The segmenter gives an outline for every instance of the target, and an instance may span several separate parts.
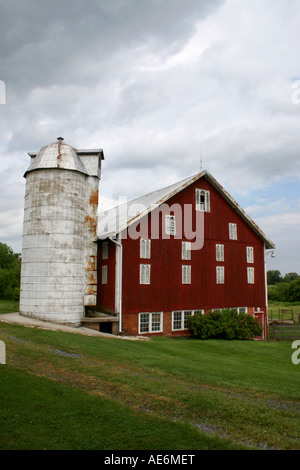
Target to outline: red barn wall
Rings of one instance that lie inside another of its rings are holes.
[[[190,262],[181,258],[181,241],[171,236],[169,240],[160,239],[151,241],[151,260],[140,260],[140,249],[139,240],[134,240],[128,237],[122,240],[123,248],[123,278],[123,314],[130,313],[180,310],[187,309],[202,309],[252,306],[256,307],[265,305],[264,245],[262,241],[249,226],[236,212],[208,181],[202,179],[192,184],[169,200],[169,205],[178,204],[192,204],[195,215],[195,188],[208,189],[210,193],[210,213],[204,213],[204,231],[205,239],[203,248],[199,250],[193,250]],[[139,264],[151,264],[151,285],[139,285]],[[188,285],[182,285],[182,264],[191,264],[192,283]],[[225,266],[225,284],[216,284],[216,266]],[[225,257],[223,262],[216,262],[216,243],[224,244]],[[228,223],[237,223],[238,240],[229,240]],[[250,285],[247,281],[247,266],[255,267],[255,285]],[[246,246],[254,246],[254,263],[247,265],[246,252]],[[149,213],[148,218],[148,238],[151,234],[151,222]]]
[[[172,310],[198,310],[202,309],[248,307],[248,313],[253,314],[253,308],[265,310],[264,244],[261,239],[213,186],[203,177],[175,195],[167,202],[168,206],[191,204],[193,217],[193,231],[196,227],[195,188],[210,190],[210,213],[204,213],[204,244],[201,250],[192,250],[191,260],[181,260],[181,248],[182,240],[172,236],[168,239],[162,239],[162,217],[160,213],[159,239],[151,239],[151,259],[140,259],[140,239],[132,239],[126,232],[122,233],[123,257],[122,317],[123,333],[128,334],[138,334],[138,312],[164,312],[163,321],[163,334],[181,335],[189,333],[183,330],[172,332]],[[109,242],[109,260],[102,260],[101,241],[98,245],[98,308],[108,312],[115,312],[115,281],[116,249],[113,243]],[[146,216],[147,224],[145,233],[144,217],[139,223],[129,228],[130,233],[141,230],[141,238],[151,238],[151,213]],[[139,264],[151,264],[151,281],[149,285],[141,285],[139,281]],[[191,265],[191,284],[186,285],[182,284],[182,264]],[[216,284],[216,266],[225,266],[225,284]],[[216,246],[219,243],[224,245],[224,262],[216,261]],[[237,240],[229,240],[229,223],[237,223]],[[247,266],[255,268],[255,284],[247,284]],[[246,246],[254,247],[254,263],[247,264]],[[101,271],[104,264],[108,266],[108,281],[106,285],[101,284]],[[177,230],[180,221],[176,220]]]
[[[114,243],[108,240],[108,259],[102,259],[102,246],[103,242],[99,240],[98,245],[98,253],[97,262],[98,270],[97,299],[97,309],[105,313],[115,313],[115,286],[116,254],[116,248]],[[107,284],[102,284],[102,266],[107,266]]]

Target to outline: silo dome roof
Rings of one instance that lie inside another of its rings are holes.
[[[74,170],[86,174],[88,174],[83,164],[78,155],[73,147],[63,142],[63,138],[58,138],[57,142],[52,143],[48,145],[42,147],[40,151],[36,154],[30,153],[31,159],[30,165],[24,175],[34,170],[43,169],[50,168],[48,169],[57,168],[70,170]]]

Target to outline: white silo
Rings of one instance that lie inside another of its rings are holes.
[[[77,150],[63,142],[63,138],[58,138],[56,142],[43,147],[37,154],[29,154],[31,158],[30,165],[24,175],[26,179],[22,256],[20,300],[20,314],[34,318],[79,326],[84,315],[85,306],[96,304],[96,261],[97,257],[96,234],[98,195],[98,188],[101,171],[102,150]]]

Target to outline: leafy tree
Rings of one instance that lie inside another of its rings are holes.
[[[300,275],[296,274],[298,273],[291,272],[293,273],[288,273],[283,277],[283,281],[286,282],[290,282],[295,280],[300,279]]]
[[[20,280],[20,269],[21,265],[20,254],[13,252],[12,248],[4,243],[0,242],[0,299],[13,300],[18,300],[19,296]]]
[[[279,270],[270,270],[268,271],[267,272],[267,284],[270,285],[274,285],[280,282],[282,282],[283,279]]]
[[[290,303],[291,302],[299,302],[300,300],[300,276],[299,278],[294,280],[290,282],[288,295]]]

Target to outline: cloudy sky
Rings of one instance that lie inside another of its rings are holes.
[[[29,164],[28,152],[33,152],[63,136],[65,141],[76,148],[103,148],[105,156],[101,185],[100,208],[107,208],[118,201],[120,195],[131,199],[199,172],[201,152],[203,169],[207,169],[241,205],[276,245],[276,258],[268,257],[268,269],[278,269],[282,272],[300,272],[299,234],[300,230],[300,68],[299,55],[300,33],[300,0],[42,0],[0,0],[0,186],[0,240],[21,251],[22,225],[25,181],[23,175]]]

